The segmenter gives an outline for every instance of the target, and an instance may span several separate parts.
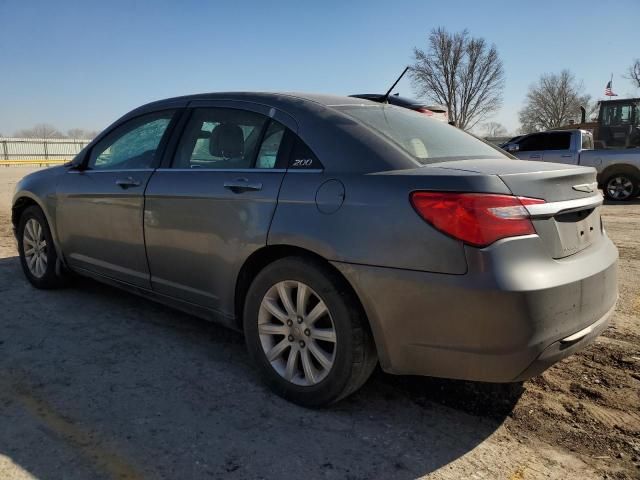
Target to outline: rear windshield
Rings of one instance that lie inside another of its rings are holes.
[[[400,147],[422,164],[434,163],[453,160],[501,158],[510,158],[496,147],[490,145],[459,129],[420,113],[407,109],[390,105],[375,105],[369,106],[348,105],[334,107],[369,127]]]

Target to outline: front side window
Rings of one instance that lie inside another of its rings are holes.
[[[204,168],[209,169],[237,169],[258,168],[275,168],[286,128],[280,124],[258,113],[243,110],[224,108],[200,108],[194,110],[180,142],[172,167],[184,169]]]
[[[95,145],[92,149],[87,168],[93,170],[147,169],[153,166],[158,148],[175,112],[171,110],[141,116],[128,121],[118,127]]]
[[[519,142],[519,151],[534,151],[543,150],[545,147],[545,142],[544,138],[546,134],[533,134],[522,138]]]
[[[510,158],[495,148],[458,129],[438,120],[432,119],[423,114],[407,109],[390,105],[350,105],[334,107],[375,131],[401,148],[419,162],[425,164],[452,160],[498,158],[505,159]]]

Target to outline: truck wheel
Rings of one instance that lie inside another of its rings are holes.
[[[640,181],[637,176],[629,173],[623,172],[610,175],[604,182],[604,194],[608,199],[616,201],[624,201],[629,200],[637,196],[640,191]]]

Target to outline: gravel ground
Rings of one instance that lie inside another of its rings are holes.
[[[71,289],[41,292],[30,287],[21,273],[11,233],[9,210],[14,183],[30,170],[18,168],[0,169],[0,479],[32,479],[250,478],[405,479],[424,477],[436,479],[640,478],[640,203],[605,206],[605,227],[620,249],[620,302],[611,326],[595,344],[522,385],[501,386],[413,377],[396,377],[377,372],[361,391],[330,409],[311,411],[287,403],[264,388],[249,364],[241,335],[98,283],[80,278]]]

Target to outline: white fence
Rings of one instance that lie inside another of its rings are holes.
[[[53,164],[66,162],[71,159],[85,147],[92,140],[86,139],[48,139],[26,138],[6,138],[0,137],[0,165],[33,164]]]

